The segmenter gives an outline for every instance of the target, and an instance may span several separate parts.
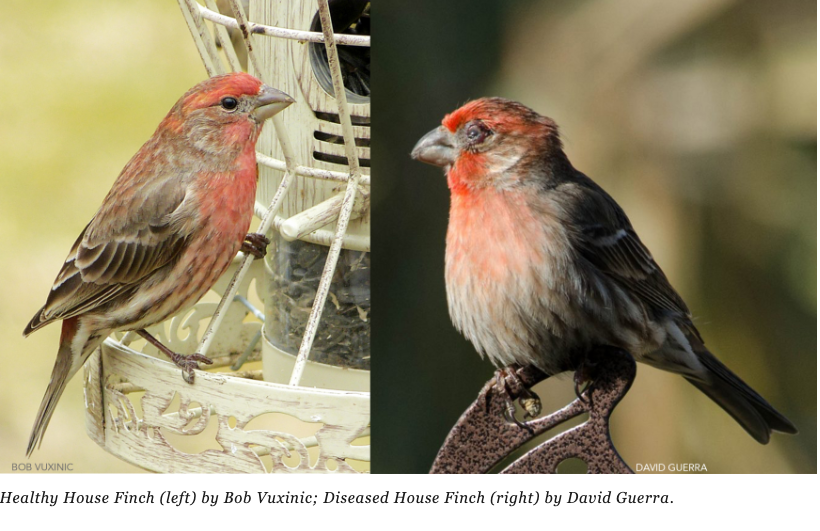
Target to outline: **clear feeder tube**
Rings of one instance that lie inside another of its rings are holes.
[[[350,369],[370,370],[370,252],[343,249],[337,264],[309,360],[315,362]],[[287,241],[278,233],[273,238],[271,249],[266,259],[269,273],[267,291],[269,298],[266,305],[266,336],[269,342],[280,350],[295,356],[301,343],[328,253],[328,246],[299,240]]]
[[[264,380],[289,384],[315,300],[350,177],[344,132],[333,87],[324,82],[329,74],[323,43],[308,43],[290,39],[262,39],[250,35],[262,70],[277,73],[276,85],[297,100],[287,111],[288,134],[294,147],[294,158],[298,168],[269,235],[271,242],[265,261],[265,321],[262,344]],[[300,386],[355,391],[369,391],[370,345],[370,270],[368,201],[370,177],[369,47],[347,44],[340,60],[344,65],[347,109],[352,125],[348,146],[354,145],[362,175],[357,188],[356,199],[305,368],[298,381]],[[261,23],[305,30],[322,31],[316,2],[300,3],[285,1],[268,6],[250,2],[251,19]],[[369,35],[369,2],[343,0],[330,6],[331,18],[335,17],[334,8],[347,16],[337,32],[354,39]],[[267,204],[281,181],[282,170],[264,159],[260,161],[260,176],[257,204]],[[259,150],[277,160],[283,160],[283,155],[270,130],[265,130],[258,145]]]

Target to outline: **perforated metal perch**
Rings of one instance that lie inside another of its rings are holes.
[[[587,421],[556,436],[531,450],[504,469],[501,473],[555,473],[559,464],[567,459],[578,458],[587,463],[588,473],[633,473],[614,448],[609,431],[609,419],[614,409],[630,388],[636,373],[635,361],[628,353],[613,348],[598,353],[594,383],[569,405],[551,414],[531,421],[522,426],[505,419],[506,397],[493,385],[489,384],[478,398],[463,414],[446,439],[433,464],[431,473],[486,473],[525,443],[566,421],[585,413],[590,414]],[[525,387],[529,388],[547,378],[546,374],[533,367],[517,369],[516,374]]]

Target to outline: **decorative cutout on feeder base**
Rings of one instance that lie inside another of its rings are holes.
[[[526,442],[566,421],[585,413],[590,414],[587,421],[550,439],[533,449],[504,469],[501,473],[555,473],[560,462],[572,458],[579,458],[587,464],[588,473],[633,473],[614,448],[609,431],[609,419],[614,409],[632,385],[636,372],[635,360],[627,353],[618,349],[605,348],[597,350],[596,378],[593,385],[584,390],[581,396],[565,407],[549,415],[519,425],[506,419],[505,412],[508,407],[508,397],[491,381],[477,399],[463,414],[446,439],[432,466],[431,473],[485,473]],[[530,388],[549,376],[534,367],[516,368],[515,375],[525,387]]]
[[[240,356],[249,356],[250,361],[258,359],[259,342],[251,339],[261,335],[261,323],[247,317],[249,313],[261,315],[248,300],[262,296],[264,263],[256,260],[237,289],[239,297],[228,306],[212,344],[213,372],[197,370],[193,384],[184,383],[177,366],[153,355],[158,350],[148,343],[141,352],[133,349],[130,342],[137,335],[125,336],[119,342],[110,337],[85,365],[85,384],[86,428],[90,437],[108,452],[139,467],[156,472],[228,472],[265,473],[320,472],[351,473],[364,469],[369,461],[369,393],[299,387],[261,381],[262,369],[229,372],[228,367]],[[152,333],[176,353],[191,354],[199,347],[200,333],[211,319],[216,303],[200,301],[192,311],[174,317],[167,325],[152,327]],[[213,288],[222,293],[241,262],[238,258]]]
[[[369,446],[356,445],[353,441],[369,434],[369,394],[308,389],[241,378],[227,374],[199,371],[193,385],[182,383],[178,369],[173,364],[133,351],[109,340],[86,363],[85,397],[87,406],[86,427],[90,437],[107,451],[126,461],[150,471],[169,473],[265,473],[320,472],[352,473],[356,471],[347,460],[369,461]],[[214,441],[219,449],[207,448],[192,454],[180,449],[174,441],[181,441],[181,437]],[[289,417],[281,429],[261,429],[253,421],[257,418],[271,413]],[[288,430],[296,424],[315,424],[317,428],[312,436],[296,436]],[[268,464],[262,459],[268,455]]]

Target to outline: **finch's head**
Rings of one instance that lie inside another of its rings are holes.
[[[482,98],[468,103],[445,117],[441,126],[430,132],[418,141],[411,154],[414,159],[446,169],[451,187],[455,186],[472,188],[487,186],[502,188],[526,178],[532,168],[552,156],[564,158],[557,125],[550,119],[517,102],[501,98]]]
[[[285,109],[295,101],[291,97],[283,92],[263,84],[260,80],[246,73],[233,73],[213,77],[198,84],[188,91],[177,103],[167,118],[169,128],[178,128],[201,149],[208,151],[220,150],[227,146],[235,146],[250,141],[255,142],[264,121]]]

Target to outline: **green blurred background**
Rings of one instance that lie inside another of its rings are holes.
[[[705,463],[709,472],[816,472],[816,5],[813,1],[653,0],[447,0],[382,0],[374,6],[373,164],[377,177],[374,189],[373,472],[426,472],[446,434],[493,371],[450,325],[445,301],[443,262],[449,195],[441,170],[410,161],[408,155],[417,139],[437,125],[445,113],[478,96],[497,95],[519,100],[558,121],[572,163],[607,189],[625,209],[642,238],[692,310],[706,342],[715,353],[799,427],[799,437],[775,434],[769,446],[760,446],[715,404],[679,377],[640,365],[634,386],[613,416],[613,438],[624,459],[634,468],[639,463]],[[555,410],[573,398],[570,378],[539,387],[546,410]]]
[[[6,104],[0,124],[0,244],[5,251],[0,267],[0,336],[3,342],[3,370],[0,379],[0,473],[12,472],[12,463],[26,462],[25,447],[38,407],[48,382],[59,342],[60,324],[48,326],[25,340],[21,336],[25,324],[43,304],[58,270],[79,232],[91,218],[121,169],[151,134],[178,98],[206,75],[177,3],[172,0],[144,2],[102,2],[95,0],[33,2],[22,0],[5,0],[0,11],[0,83]],[[106,453],[85,435],[82,388],[80,375],[69,384],[53,418],[40,451],[34,453],[30,463],[73,463],[74,472],[123,472],[140,470]]]

